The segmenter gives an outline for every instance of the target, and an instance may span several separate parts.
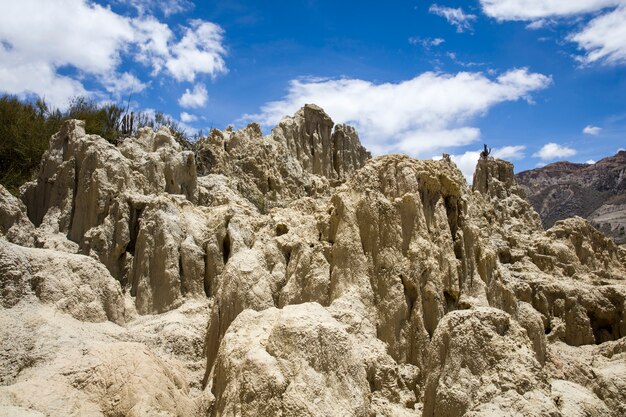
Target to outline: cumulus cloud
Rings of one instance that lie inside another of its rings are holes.
[[[186,123],[188,123],[196,121],[198,119],[197,116],[194,115],[186,112],[181,112],[180,117],[181,122]]]
[[[152,16],[149,16],[142,19],[132,20],[132,25],[135,31],[136,46],[135,59],[145,65],[153,68],[153,76],[160,72],[164,65],[170,55],[170,42],[174,38],[174,34],[167,24],[162,23]]]
[[[588,160],[584,163],[589,164],[591,165],[596,163],[596,161],[591,159],[589,160]]]
[[[477,16],[472,14],[466,14],[461,7],[457,8],[446,7],[440,6],[436,4],[432,4],[429,9],[430,13],[440,16],[446,19],[448,23],[456,27],[457,32],[460,33],[465,32],[463,31],[472,29],[471,22],[477,19]]]
[[[149,15],[131,17],[118,14],[108,8],[87,0],[21,0],[17,2],[4,2],[0,16],[0,91],[20,95],[36,94],[44,96],[54,105],[63,107],[73,95],[95,93],[86,90],[83,83],[86,79],[95,81],[100,93],[118,94],[131,89],[138,91],[146,87],[146,82],[139,79],[136,74],[119,70],[125,62],[132,61],[139,62],[152,69],[152,77],[165,69],[176,80],[193,81],[198,74],[218,75],[226,71],[224,60],[225,50],[222,45],[223,30],[213,23],[195,20],[182,29],[180,40],[168,25]]]
[[[525,152],[526,146],[520,145],[515,146],[507,146],[500,148],[496,148],[492,150],[492,155],[497,158],[508,160],[517,160],[525,158]]]
[[[586,54],[578,58],[582,63],[589,64],[596,62],[602,62],[608,64],[626,64],[626,6],[622,6],[612,11],[591,20],[583,30],[577,33],[570,35],[568,39],[577,43],[579,47],[585,50]]]
[[[472,183],[473,175],[477,162],[480,157],[481,150],[468,151],[462,154],[454,155],[450,155],[452,160],[462,172],[468,182],[468,183]],[[511,161],[515,160],[524,159],[526,146],[517,145],[519,146],[505,146],[501,148],[493,148],[491,154],[493,157]],[[435,157],[432,159],[439,159],[442,157]]]
[[[205,73],[214,76],[226,72],[226,66],[223,57],[226,52],[222,44],[223,38],[223,30],[218,25],[200,20],[193,20],[190,27],[186,29],[184,37],[172,47],[172,56],[166,61],[166,66],[171,74],[179,81],[193,81],[197,73]]]
[[[545,161],[549,161],[562,158],[566,158],[574,155],[578,152],[575,149],[554,143],[547,143],[537,152],[533,154],[534,157],[538,157]]]
[[[67,76],[59,75],[53,66],[42,60],[25,60],[15,54],[7,53],[0,45],[0,91],[15,95],[34,94],[43,96],[47,102],[59,106],[66,105],[71,97],[88,94],[82,83]]]
[[[538,20],[550,17],[557,17],[572,16],[596,11],[604,8],[617,6],[624,3],[623,0],[570,0],[566,1],[560,0],[480,0],[481,5],[484,13],[491,17],[501,20],[518,20],[522,21],[531,20]]]
[[[583,129],[583,133],[585,134],[592,135],[596,136],[599,135],[602,130],[602,128],[596,126],[588,125]]]
[[[198,108],[204,106],[208,101],[208,93],[206,87],[202,84],[196,84],[192,90],[186,89],[185,93],[179,98],[178,102],[181,107],[188,108]]]
[[[527,27],[531,29],[538,29],[557,19],[577,26],[576,17],[594,16],[582,29],[577,29],[567,36],[567,40],[577,43],[583,54],[576,58],[583,64],[599,63],[608,64],[626,64],[626,56],[626,0],[572,0],[568,1],[558,0],[480,0],[483,12],[487,15],[500,21],[527,21],[531,22]]]
[[[266,126],[276,125],[284,114],[292,114],[306,103],[319,104],[337,123],[350,123],[357,128],[365,145],[374,153],[404,152],[417,156],[474,142],[480,137],[480,130],[470,125],[472,119],[487,113],[490,108],[500,103],[522,99],[529,100],[532,92],[545,88],[552,82],[550,77],[523,69],[513,69],[492,79],[479,72],[461,72],[454,74],[427,72],[405,81],[379,84],[359,79],[299,79],[291,81],[286,96],[280,100],[266,103],[258,114],[244,116],[243,120],[257,120]]]
[[[134,75],[127,72],[119,74],[117,73],[111,73],[113,74],[103,76],[101,82],[106,91],[116,97],[121,97],[125,95],[141,92],[148,86],[142,82]]]

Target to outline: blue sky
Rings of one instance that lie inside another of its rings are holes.
[[[626,0],[515,0],[354,2],[317,0],[281,2],[272,1],[50,0],[0,0],[0,90],[25,97],[39,95],[62,108],[74,94],[88,95],[97,100],[124,102],[132,90],[132,105],[137,109],[156,109],[171,115],[190,130],[241,126],[250,121],[259,121],[267,133],[282,115],[294,113],[304,102],[315,102],[325,108],[334,121],[355,124],[364,144],[376,154],[403,152],[423,159],[449,153],[468,177],[483,143],[493,147],[496,155],[514,161],[517,171],[564,159],[578,162],[595,161],[626,146]]]

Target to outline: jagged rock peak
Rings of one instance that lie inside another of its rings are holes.
[[[527,201],[523,190],[518,184],[514,172],[514,165],[507,161],[491,157],[479,159],[473,177],[472,190],[483,196],[490,204],[483,206],[492,209],[489,217],[496,220],[505,229],[515,229],[520,232],[523,228],[527,232],[537,232],[543,230],[539,216]]]
[[[354,172],[363,167],[371,156],[362,145],[354,128],[343,124],[335,126],[329,116],[318,106],[306,105],[294,115],[283,118],[270,134],[264,137],[258,123],[252,123],[242,129],[234,130],[230,126],[224,130],[213,129],[207,137],[197,144],[196,161],[199,176],[205,176],[219,174],[226,175],[236,182],[236,187],[244,197],[260,210],[265,211],[305,196],[314,197],[329,195],[331,188],[345,182]]]
[[[345,179],[350,174],[364,165],[371,155],[362,145],[354,128],[344,125],[338,125],[333,132],[334,121],[319,106],[312,104],[307,104],[291,116],[284,117],[272,132],[272,136],[277,140],[285,144],[290,151],[300,162],[304,170],[311,173],[325,176],[330,179]]]
[[[511,194],[516,194],[524,197],[523,193],[517,183],[514,173],[514,167],[512,163],[504,160],[491,157],[479,159],[474,173],[472,187],[473,190],[489,196],[503,198]]]

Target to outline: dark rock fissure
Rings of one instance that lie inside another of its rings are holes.
[[[126,248],[126,252],[128,252],[133,255],[135,254],[135,251],[137,239],[140,228],[140,221],[143,214],[143,208],[134,207],[129,203],[129,209],[130,213],[129,220],[129,234],[130,240]]]
[[[226,231],[226,234],[222,242],[222,249],[223,261],[224,265],[227,263],[230,257],[231,251],[231,242],[230,233]]]
[[[178,265],[179,275],[179,282],[181,295],[185,296],[187,293],[187,289],[185,285],[185,277],[183,264],[182,255],[182,251],[180,247],[179,249]]]
[[[591,325],[596,345],[602,343],[619,339],[622,335],[620,333],[619,320],[617,317],[613,320],[605,318],[600,318],[591,312],[587,313]]]
[[[209,258],[208,254],[205,248],[204,253],[204,254],[205,275],[203,279],[203,288],[205,295],[207,298],[211,297],[211,286],[210,279],[208,275],[209,268],[208,263],[209,265]]]
[[[67,238],[72,241],[72,229],[74,221],[75,212],[76,206],[76,199],[77,201],[76,195],[78,190],[79,176],[79,171],[80,173],[79,166],[77,159],[74,163],[74,178],[72,196],[72,200],[68,226],[67,233]]]
[[[276,229],[275,230],[276,236],[281,236],[289,232],[289,231],[288,227],[284,224],[282,223],[280,223],[276,225]]]

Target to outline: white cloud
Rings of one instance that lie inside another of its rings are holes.
[[[115,69],[120,59],[120,54],[124,45],[133,40],[134,32],[127,18],[117,15],[109,9],[95,4],[89,4],[82,0],[48,1],[25,0],[13,2],[4,1],[0,15],[0,39],[10,48],[4,48],[3,52],[14,60],[34,67],[55,69],[60,66],[69,65],[84,71],[97,74],[108,73]],[[2,65],[4,71],[11,71],[6,65]]]
[[[472,14],[466,14],[461,7],[457,8],[446,7],[440,6],[436,4],[432,4],[429,9],[429,12],[442,17],[446,19],[448,23],[456,27],[458,33],[461,33],[465,30],[471,30],[471,22],[477,19],[477,16]]]
[[[35,94],[45,96],[52,105],[64,107],[71,96],[108,92],[115,95],[131,87],[137,92],[148,85],[135,74],[120,72],[121,65],[129,60],[139,62],[152,68],[153,77],[164,68],[177,80],[193,81],[198,74],[218,75],[226,71],[223,57],[226,52],[221,45],[223,35],[219,26],[198,20],[192,21],[190,27],[182,28],[184,33],[179,42],[169,26],[150,16],[143,15],[132,17],[117,14],[109,8],[87,0],[22,0],[15,2],[3,1],[0,16],[0,91],[20,95]],[[82,83],[86,81],[95,81],[95,91],[87,91]]]
[[[45,98],[46,102],[58,106],[67,105],[70,98],[79,95],[86,95],[87,91],[81,83],[69,77],[57,74],[55,68],[44,61],[29,61],[21,58],[15,54],[7,53],[4,49],[0,47],[0,90],[7,93],[19,95],[30,94],[38,94]]]
[[[186,123],[188,123],[196,121],[198,119],[196,115],[190,114],[186,112],[181,112],[180,117],[181,122]]]
[[[602,128],[596,126],[588,125],[583,129],[583,133],[585,134],[592,135],[596,136],[599,135],[602,130]]]
[[[589,164],[591,165],[596,163],[596,161],[591,159],[589,160],[588,160],[584,163]]]
[[[535,20],[530,23],[525,27],[528,29],[533,30],[537,30],[542,29],[553,26],[557,23],[554,19],[538,19],[540,20]]]
[[[148,86],[142,82],[134,75],[127,72],[120,74],[112,74],[103,76],[101,82],[105,89],[115,97],[129,96],[129,95],[143,91]]]
[[[223,57],[226,52],[222,44],[223,38],[223,31],[220,26],[212,23],[199,20],[192,20],[191,27],[187,28],[184,37],[177,44],[172,47],[172,55],[165,64],[170,73],[179,81],[193,81],[197,73],[202,73],[209,74],[213,76],[227,72],[226,66]]]
[[[170,55],[170,43],[174,35],[169,26],[159,21],[153,17],[150,16],[143,19],[133,21],[133,26],[135,29],[135,35],[137,42],[137,50],[135,54],[135,59],[145,65],[153,67],[153,75],[156,75],[163,67],[167,59]]]
[[[574,149],[554,143],[547,143],[537,152],[533,154],[534,157],[538,157],[544,161],[548,161],[557,159],[562,158],[566,158],[574,155],[578,152]]]
[[[600,62],[608,64],[626,64],[626,6],[617,8],[613,11],[597,17],[589,22],[582,31],[569,36],[568,39],[577,43],[581,49],[585,49],[586,53],[578,59],[585,64],[590,64],[596,62]]]
[[[426,38],[414,37],[410,37],[409,39],[409,43],[413,45],[420,45],[424,47],[425,48],[429,48],[432,46],[438,46],[445,42],[445,39],[441,38]]]
[[[496,148],[492,150],[492,155],[497,158],[508,160],[518,160],[524,158],[526,146],[520,145],[515,146],[507,146],[500,148]]]
[[[541,74],[530,72],[526,69],[513,69],[495,78],[490,78],[479,72],[460,72],[454,75],[442,73],[426,72],[404,82],[378,84],[358,79],[299,79],[290,81],[287,95],[280,100],[267,103],[261,108],[260,114],[243,116],[245,120],[256,120],[267,126],[276,125],[284,115],[292,114],[306,103],[315,103],[322,107],[336,122],[353,124],[358,130],[365,145],[376,154],[394,152],[406,152],[415,156],[428,152],[471,143],[480,138],[480,130],[468,124],[471,119],[483,115],[492,107],[500,103],[522,99],[530,100],[530,93],[547,87],[551,82],[551,78]]]
[[[576,59],[585,64],[598,63],[609,64],[626,64],[626,0],[480,0],[484,13],[500,21],[512,20],[517,21],[530,21],[528,29],[538,29],[548,24],[554,24],[556,18],[576,27],[576,31],[568,35],[565,39],[577,43],[583,54]],[[575,18],[588,15],[595,16],[582,29],[578,29],[578,23]]]
[[[481,5],[484,13],[489,16],[501,20],[518,20],[523,21],[543,19],[549,17],[561,17],[589,13],[600,10],[604,8],[617,6],[625,2],[622,0],[480,0]]]
[[[131,6],[135,8],[140,15],[149,13],[158,12],[162,13],[166,17],[174,14],[183,13],[191,10],[194,8],[194,4],[188,0],[126,0]],[[118,0],[118,3],[125,3],[125,0]]]
[[[185,108],[196,108],[204,106],[208,101],[208,93],[206,87],[202,84],[196,84],[192,90],[186,89],[185,93],[180,97],[178,101],[179,105]]]

